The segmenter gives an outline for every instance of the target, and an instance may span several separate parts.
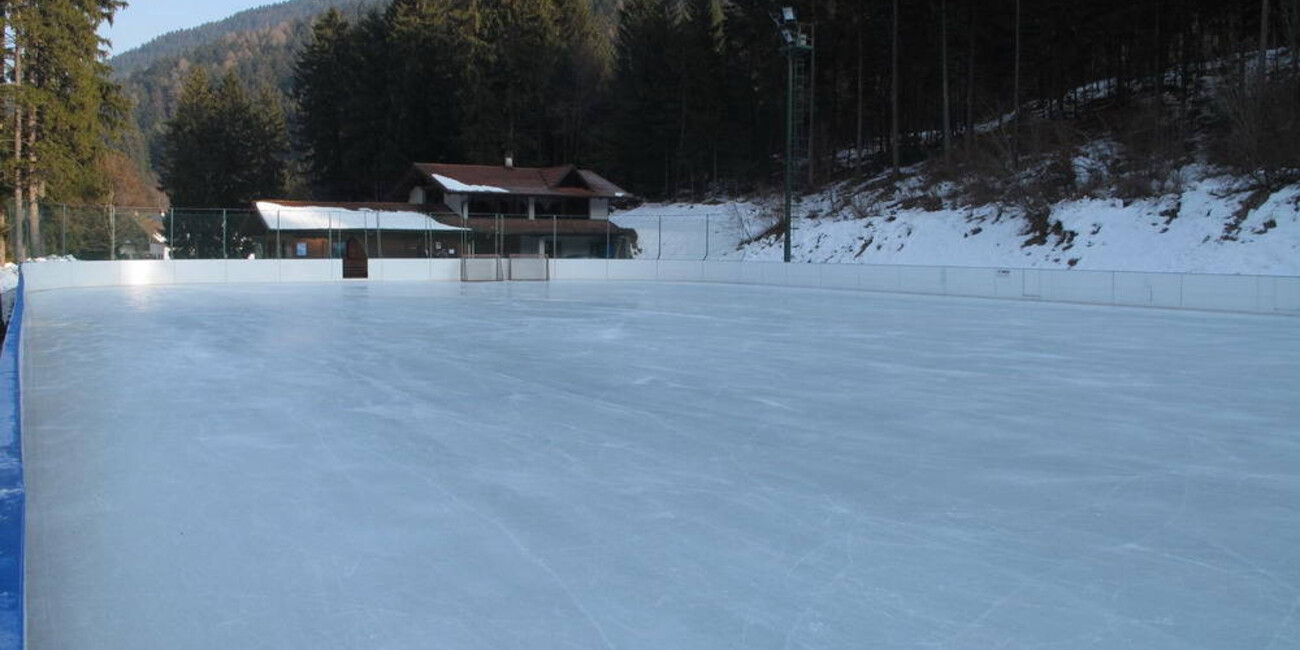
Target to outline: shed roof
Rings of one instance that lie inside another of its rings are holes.
[[[335,203],[288,201],[256,201],[256,210],[269,230],[291,231],[355,230],[374,229],[401,231],[460,231],[464,228],[443,223],[429,214],[412,210],[410,204],[384,203]],[[442,206],[442,212],[451,212]]]

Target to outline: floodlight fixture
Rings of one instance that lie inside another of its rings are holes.
[[[795,8],[787,6],[782,8],[782,17],[786,23],[792,23],[796,22],[796,17]]]
[[[782,29],[780,32],[782,38],[784,42],[787,46],[794,45],[795,41],[795,38],[792,32],[788,29]]]

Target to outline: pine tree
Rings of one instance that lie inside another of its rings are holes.
[[[297,104],[297,120],[294,131],[296,142],[306,157],[308,177],[314,195],[323,199],[349,199],[349,171],[346,165],[345,137],[348,124],[349,78],[351,74],[350,25],[336,9],[330,9],[313,24],[311,39],[295,63],[292,95]]]
[[[166,124],[160,167],[161,184],[174,205],[216,208],[241,207],[259,198],[273,197],[283,192],[285,180],[285,154],[287,149],[282,112],[266,91],[261,92],[255,103],[233,74],[226,75],[214,88],[202,68],[196,68],[187,79],[175,115]]]
[[[97,169],[107,151],[106,140],[122,124],[126,107],[117,87],[109,82],[97,29],[126,3],[115,0],[17,0],[3,4],[4,28],[10,42],[4,53],[9,82],[5,87],[5,102],[9,118],[5,143],[8,147],[4,181],[13,192],[14,234],[21,233],[21,215],[25,214],[28,236],[13,238],[20,249],[24,238],[31,242],[32,255],[44,255],[44,244],[40,229],[40,202],[48,198],[58,201],[90,201],[103,196],[107,187]]]
[[[461,148],[471,162],[498,164],[504,152],[513,152],[520,161],[535,162],[544,159],[543,143],[547,138],[546,103],[550,96],[548,86],[560,61],[561,51],[554,0],[498,0],[488,3],[470,2],[459,16],[457,32],[466,56],[462,61],[462,76],[459,92],[462,119],[460,131]]]
[[[351,31],[351,74],[346,77],[347,106],[346,133],[344,140],[345,166],[353,177],[351,197],[356,200],[377,200],[382,198],[394,179],[412,161],[403,155],[401,138],[409,133],[401,131],[404,125],[411,129],[417,128],[416,123],[406,123],[403,102],[406,92],[425,83],[418,77],[406,77],[398,73],[405,70],[392,47],[395,37],[390,19],[377,10],[365,15]],[[426,130],[447,128],[440,124],[423,123],[417,126]]]
[[[608,39],[586,0],[555,0],[557,27],[560,51],[546,104],[548,108],[550,143],[544,147],[544,157],[554,163],[581,162],[591,154],[595,144],[593,119],[606,93],[612,66],[612,50]]]
[[[684,87],[679,55],[679,18],[676,3],[665,0],[631,0],[622,7],[616,50],[616,68],[612,89],[615,114],[609,125],[610,140],[616,144],[611,156],[616,177],[627,180],[634,190],[642,194],[663,195],[673,191],[673,178],[682,137],[681,130],[684,105]]]
[[[739,136],[728,116],[731,84],[725,66],[725,36],[723,26],[724,17],[720,0],[690,0],[682,32],[683,41],[686,109],[688,123],[684,129],[683,152],[684,171],[689,179],[692,191],[703,185],[699,181],[717,182],[719,174],[719,166],[730,161],[730,152],[735,150],[733,143]]]
[[[194,68],[185,80],[174,116],[166,122],[164,138],[161,145],[160,178],[162,187],[174,203],[190,206],[216,206],[212,192],[218,167],[214,157],[203,154],[205,148],[216,145],[212,125],[215,121],[215,102],[209,78],[204,68]]]
[[[446,0],[396,0],[387,12],[388,36],[370,56],[389,61],[389,83],[391,140],[398,148],[382,154],[388,159],[385,165],[395,171],[413,161],[453,161],[461,156],[457,143],[460,112],[456,99],[461,84],[458,67],[466,54],[455,42],[453,33],[454,17],[452,4]],[[391,175],[387,178],[376,182],[392,182]]]

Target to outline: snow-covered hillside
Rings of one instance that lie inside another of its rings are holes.
[[[1254,191],[1240,180],[1218,175],[1197,165],[1184,170],[1181,190],[1156,198],[1127,201],[1100,195],[1052,204],[1045,234],[1035,233],[1019,208],[995,204],[964,206],[943,187],[921,190],[918,183],[904,181],[893,187],[890,199],[861,185],[840,184],[801,199],[796,206],[792,254],[801,262],[969,266],[1282,275],[1300,275],[1300,184],[1271,193]],[[769,230],[776,224],[781,207],[776,199],[700,204],[649,204],[614,216],[616,224],[637,229],[640,258],[780,261],[783,252],[781,234]]]

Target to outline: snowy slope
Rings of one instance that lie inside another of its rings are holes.
[[[1300,186],[1289,186],[1273,194],[1235,223],[1252,194],[1237,180],[1214,176],[1193,168],[1181,192],[1134,202],[1105,197],[1083,198],[1054,204],[1048,219],[1052,232],[1036,243],[1020,210],[1002,205],[919,207],[905,191],[891,202],[842,184],[803,198],[795,208],[793,255],[800,262],[1006,267],[1240,274],[1300,275]],[[746,201],[713,205],[651,204],[614,216],[615,223],[638,230],[639,258],[779,261],[783,255],[780,235],[753,239],[775,224],[780,211],[777,201]]]
[[[19,279],[17,265],[13,263],[5,263],[0,269],[0,292],[9,292],[17,287]]]

